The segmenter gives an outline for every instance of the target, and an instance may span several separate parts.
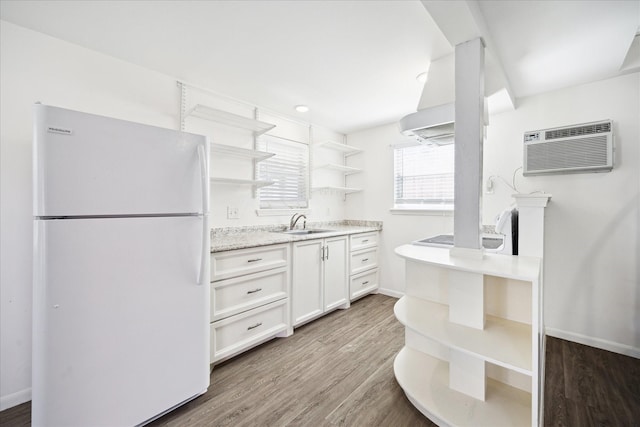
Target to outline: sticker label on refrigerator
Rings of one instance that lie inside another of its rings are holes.
[[[52,126],[48,126],[47,129],[48,132],[55,133],[59,134],[70,135],[73,133],[72,129],[69,129],[60,127]]]

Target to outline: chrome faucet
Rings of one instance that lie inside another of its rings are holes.
[[[300,218],[304,218],[303,227],[303,229],[306,229],[306,216],[303,214],[299,214],[297,213],[293,215],[290,220],[289,230],[293,230],[296,224]]]

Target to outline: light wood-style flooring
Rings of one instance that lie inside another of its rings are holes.
[[[372,295],[353,303],[350,309],[336,311],[316,321],[296,329],[294,335],[285,339],[276,339],[213,369],[210,391],[193,402],[154,422],[152,426],[331,426],[433,426],[407,400],[393,375],[393,358],[404,343],[404,328],[398,323],[393,314],[395,299],[381,295]]]
[[[294,335],[285,339],[275,339],[214,368],[209,391],[195,400],[151,423],[153,427],[166,426],[386,426],[434,426],[410,404],[393,376],[393,359],[404,343],[404,330],[392,313],[396,299],[381,295],[371,295],[353,303],[350,309],[336,311],[318,320],[296,329]],[[547,338],[545,426],[640,426],[640,360],[553,338]],[[30,403],[25,403],[0,413],[0,426],[30,426]]]

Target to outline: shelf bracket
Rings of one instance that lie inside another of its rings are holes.
[[[180,89],[181,94],[180,95],[180,125],[179,130],[184,132],[185,128],[186,109],[187,101],[187,88],[185,84],[177,80],[177,84]]]

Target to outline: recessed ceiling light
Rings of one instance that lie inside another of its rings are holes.
[[[428,75],[428,70],[417,75],[416,78],[417,81],[423,84],[426,83]]]
[[[309,107],[305,105],[298,105],[294,107],[296,111],[301,113],[305,113],[309,111]]]

